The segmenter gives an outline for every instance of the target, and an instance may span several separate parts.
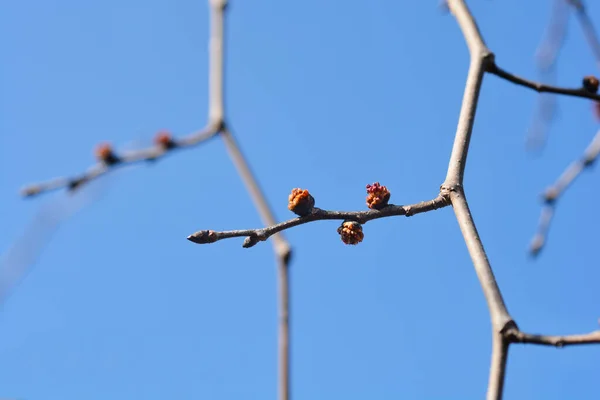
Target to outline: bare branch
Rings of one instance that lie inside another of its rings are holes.
[[[593,24],[589,17],[586,9],[583,4],[581,0],[567,0],[576,10],[576,14],[585,37],[592,52],[595,58],[598,67],[600,70],[600,42]]]
[[[493,62],[494,55],[487,47],[471,14],[463,0],[448,0],[448,7],[457,20],[465,38],[471,57],[471,61],[467,78],[456,134],[446,178],[444,185],[450,188],[456,185],[462,185],[468,150],[477,107],[479,94],[487,63]]]
[[[453,190],[450,195],[457,220],[473,262],[486,299],[488,303],[492,321],[494,327],[502,329],[512,320],[505,305],[499,288],[497,284],[487,256],[471,215],[465,195],[461,190]]]
[[[448,0],[448,6],[455,17],[462,31],[469,49],[471,59],[456,133],[446,178],[441,190],[449,191],[453,208],[487,302],[493,329],[492,338],[492,352],[487,395],[488,400],[501,399],[503,390],[507,356],[508,344],[500,334],[505,327],[514,323],[506,307],[469,209],[467,201],[462,186],[470,141],[478,103],[479,94],[485,72],[489,65],[494,65],[494,55],[486,46],[470,11],[463,0]]]
[[[530,243],[530,254],[534,257],[538,255],[543,248],[547,239],[550,224],[554,215],[555,209],[554,204],[550,204],[546,203],[542,208],[538,224],[538,228]]]
[[[277,223],[272,213],[269,205],[266,199],[252,173],[249,166],[236,143],[234,138],[228,130],[224,130],[223,137],[231,157],[239,172],[261,216],[263,223],[268,226],[275,226],[282,225]],[[290,249],[288,244],[278,232],[284,229],[277,229],[270,232],[269,236],[273,235],[274,245],[277,253],[288,258]]]
[[[483,74],[486,70],[514,83],[540,91],[545,91],[590,98],[587,94],[582,96],[582,90],[571,91],[534,83],[515,76],[500,69],[495,65],[493,54],[487,49],[471,14],[463,0],[450,0],[447,5],[455,16],[462,31],[470,51],[471,60],[456,135],[446,179],[441,189],[450,193],[450,199],[487,302],[492,322],[492,352],[487,396],[487,400],[497,400],[502,398],[509,344],[520,339],[524,341],[554,344],[570,340],[573,343],[596,342],[597,337],[559,337],[528,335],[520,332],[516,324],[508,312],[471,214],[462,186],[467,156]],[[594,146],[586,152],[584,165],[589,165],[598,154]]]
[[[211,7],[210,64],[209,75],[209,121],[222,126],[221,134],[231,159],[244,183],[264,224],[269,225],[276,224],[276,219],[257,180],[252,172],[231,131],[225,122],[224,97],[224,14],[227,4],[227,0],[208,0]],[[291,392],[290,387],[290,312],[289,304],[290,300],[289,265],[291,258],[292,250],[290,245],[281,233],[276,233],[273,239],[274,250],[277,260],[279,325],[278,334],[279,341],[278,348],[279,361],[278,365],[279,375],[278,382],[279,400],[289,400]]]
[[[508,72],[500,68],[494,63],[489,63],[487,71],[488,72],[515,84],[529,88],[541,93],[544,92],[576,97],[590,99],[600,101],[600,95],[588,91],[583,87],[572,89],[548,85],[541,83],[524,79]]]
[[[99,162],[77,178],[60,178],[25,188],[23,193],[28,196],[64,187],[72,190],[120,166],[143,161],[154,161],[177,149],[189,148],[220,134],[224,141],[228,152],[260,215],[264,228],[226,231],[201,230],[190,235],[187,239],[198,244],[206,244],[233,237],[245,237],[243,247],[248,248],[273,236],[273,246],[277,261],[279,308],[279,400],[290,400],[290,298],[289,267],[292,251],[290,245],[283,235],[284,230],[315,221],[326,220],[355,221],[349,225],[363,224],[375,219],[397,216],[410,216],[452,206],[488,306],[492,327],[492,349],[487,396],[488,400],[502,399],[509,347],[511,343],[528,343],[557,346],[600,343],[600,331],[582,335],[554,336],[535,335],[521,332],[509,313],[469,208],[463,185],[466,164],[479,96],[486,71],[515,84],[544,93],[558,94],[600,101],[600,97],[589,85],[582,88],[568,89],[527,80],[503,70],[496,65],[494,55],[487,47],[473,17],[464,0],[447,0],[447,8],[455,17],[469,49],[470,61],[461,108],[445,180],[437,197],[431,200],[409,205],[388,205],[389,191],[380,208],[366,211],[333,211],[314,208],[314,197],[304,194],[305,203],[310,205],[306,212],[291,208],[302,216],[278,223],[259,184],[232,133],[225,114],[224,101],[224,35],[226,0],[209,0],[210,12],[209,66],[209,97],[208,126],[201,131],[177,140],[169,138],[157,142],[157,146],[122,154],[114,154],[110,149],[101,157]],[[539,230],[534,240],[537,251],[542,248],[554,210],[556,200],[583,170],[592,164],[600,152],[600,131],[586,150],[583,159],[572,164],[545,194],[546,207],[543,211]],[[600,61],[600,43],[580,1],[568,0],[577,10],[584,31],[596,56]],[[550,44],[556,47],[549,50],[542,71],[553,71],[558,48],[554,42]],[[562,42],[565,19],[561,19],[558,32]]]
[[[541,42],[536,51],[536,61],[541,80],[547,83],[556,81],[556,68],[558,55],[564,43],[566,35],[566,30],[571,8],[565,0],[554,0],[550,22]],[[543,93],[538,96],[538,101],[527,136],[526,143],[526,148],[530,150],[542,148],[546,141],[547,131],[550,123],[554,117],[557,109],[557,101],[556,97],[546,93]]]
[[[527,343],[558,347],[562,347],[570,345],[600,344],[600,330],[585,334],[581,334],[561,336],[553,336],[524,333],[517,329],[510,329],[505,332],[506,338],[512,343]]]
[[[224,55],[224,12],[227,6],[227,0],[209,0],[209,4],[211,12],[210,21],[209,56],[209,111],[208,120],[219,125],[224,119],[224,69],[223,65]]]
[[[510,343],[505,339],[501,332],[493,332],[492,337],[492,353],[490,363],[490,368],[487,395],[487,400],[498,400],[502,399],[506,372],[506,368],[509,348]]]
[[[557,201],[567,189],[584,170],[592,166],[600,152],[600,131],[598,131],[586,149],[582,158],[571,163],[564,171],[552,186],[547,189],[543,196],[544,204],[542,208],[537,230],[530,243],[530,254],[536,256],[540,253],[546,243],[551,221],[554,214]],[[566,0],[566,3],[570,4],[575,11],[589,46],[593,53],[599,69],[600,67],[600,43],[594,27],[581,0]]]
[[[570,8],[567,3],[571,0],[554,0],[550,22],[541,42],[536,51],[536,60],[538,65],[538,69],[542,71],[546,71],[554,69],[558,55],[566,37],[566,27],[567,29]]]
[[[450,205],[447,195],[440,194],[435,199],[410,205],[396,205],[390,204],[380,210],[358,211],[330,211],[317,208],[314,208],[310,214],[306,216],[296,218],[259,229],[255,229],[224,231],[219,232],[210,230],[202,230],[190,235],[187,239],[198,244],[202,244],[213,243],[219,240],[236,237],[247,237],[242,247],[248,248],[253,246],[259,242],[267,240],[270,236],[287,229],[300,225],[316,221],[325,220],[344,220],[355,221],[363,224],[371,220],[387,217],[396,216],[410,216],[439,209]]]
[[[536,234],[533,239],[530,246],[530,251],[532,255],[537,255],[541,250],[546,240],[552,217],[558,200],[582,172],[592,166],[600,153],[600,129],[596,134],[591,142],[586,149],[581,159],[575,161],[570,164],[559,177],[553,185],[546,190],[543,196],[544,204],[541,214]]]
[[[30,196],[64,187],[73,190],[94,179],[124,165],[145,161],[155,161],[169,153],[179,149],[190,148],[212,138],[220,133],[223,137],[231,158],[249,192],[264,223],[271,225],[277,222],[255,178],[225,122],[224,97],[224,38],[225,10],[227,6],[227,0],[209,0],[210,14],[209,59],[209,105],[207,126],[201,131],[176,140],[168,136],[157,137],[156,146],[122,154],[115,154],[110,147],[104,147],[105,154],[99,158],[100,162],[90,168],[85,173],[73,178],[59,178],[25,187],[22,191],[25,196]],[[288,270],[291,254],[291,247],[282,234],[274,234],[274,250],[277,256],[280,318],[279,329],[279,400],[290,400],[289,354],[289,291]]]

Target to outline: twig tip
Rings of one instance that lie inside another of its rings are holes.
[[[199,244],[205,244],[212,243],[218,240],[218,236],[217,233],[211,230],[202,230],[198,231],[187,237],[187,240]]]

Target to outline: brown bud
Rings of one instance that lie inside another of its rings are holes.
[[[315,201],[312,195],[306,189],[294,188],[288,198],[288,209],[300,216],[305,216],[311,213],[314,207]]]
[[[352,221],[344,221],[341,226],[337,230],[338,234],[340,234],[342,241],[346,244],[351,245],[355,245],[363,241],[364,235],[362,230],[362,226],[358,222]]]
[[[118,157],[114,153],[110,144],[108,143],[101,143],[96,147],[95,154],[98,159],[108,165],[112,165],[118,163],[119,161]]]
[[[169,149],[175,147],[175,143],[173,140],[172,136],[169,132],[165,131],[161,131],[156,134],[156,135],[154,139],[155,144],[160,147],[164,149]]]
[[[381,186],[378,182],[366,185],[367,192],[366,203],[369,208],[374,209],[379,209],[383,208],[387,205],[391,195],[386,186]]]
[[[598,79],[594,76],[589,75],[591,76],[588,76],[584,77],[582,84],[583,84],[583,89],[588,92],[594,94],[598,92],[599,87],[600,83]]]

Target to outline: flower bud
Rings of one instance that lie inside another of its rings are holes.
[[[288,198],[288,209],[290,210],[299,216],[305,216],[311,213],[314,207],[315,201],[307,189],[294,188]]]
[[[367,192],[366,202],[367,206],[371,209],[381,209],[387,206],[391,195],[386,186],[381,186],[378,181],[370,185],[370,184],[366,186]]]
[[[342,241],[346,244],[351,245],[355,245],[363,241],[364,236],[361,224],[357,222],[353,221],[344,221],[341,226],[337,230],[338,234],[340,234]]]

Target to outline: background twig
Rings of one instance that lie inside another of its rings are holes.
[[[549,25],[536,52],[536,62],[539,76],[541,81],[550,84],[556,81],[557,58],[565,40],[570,8],[566,0],[554,0]],[[528,130],[526,141],[526,149],[531,150],[539,149],[545,144],[549,125],[555,116],[557,109],[557,101],[555,97],[547,93],[542,93],[538,96],[538,100],[531,124]]]
[[[531,255],[535,257],[540,253],[547,241],[548,234],[557,204],[557,200],[583,171],[593,165],[600,151],[600,131],[598,131],[586,149],[582,158],[571,163],[563,172],[553,185],[546,190],[543,196],[543,204],[536,232],[531,240],[529,250]],[[593,24],[582,1],[578,0],[563,0],[574,8],[589,47],[594,55],[599,71],[600,69],[600,42]]]

